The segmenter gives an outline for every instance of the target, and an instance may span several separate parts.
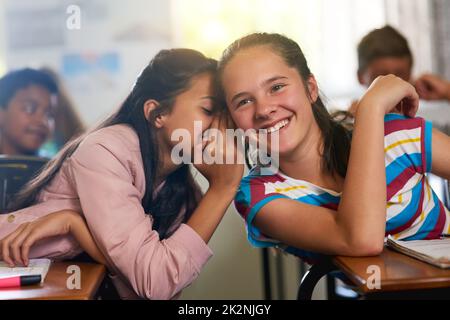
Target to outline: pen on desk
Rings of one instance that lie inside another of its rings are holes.
[[[8,288],[25,286],[30,285],[37,284],[41,282],[41,275],[25,275],[23,276],[17,276],[2,278],[0,278],[0,288]]]
[[[450,238],[450,234],[446,233],[439,235],[443,238]]]

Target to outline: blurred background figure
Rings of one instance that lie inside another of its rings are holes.
[[[56,83],[50,75],[42,71],[27,68],[9,72],[0,79],[0,214],[8,212],[8,206],[11,199],[35,174],[49,159],[40,157],[43,145],[53,135],[55,124],[55,117],[57,110],[57,102],[58,88]]]
[[[39,150],[51,135],[54,129],[56,103],[58,90],[55,82],[49,75],[41,71],[25,68],[8,73],[0,79],[0,154],[11,155],[19,155],[34,156],[38,155]]]
[[[413,57],[407,39],[395,29],[388,25],[381,28],[373,30],[363,37],[357,47],[358,66],[357,73],[357,77],[359,82],[363,87],[368,88],[373,81],[379,76],[393,74],[409,82],[411,79],[413,64]],[[357,101],[353,101],[348,111],[353,114],[356,113]]]
[[[393,74],[415,85],[421,99],[428,101],[444,100],[444,109],[450,110],[450,83],[438,76],[433,74],[424,74],[414,80],[412,76],[414,64],[413,54],[410,48],[408,41],[404,35],[390,25],[385,26],[371,31],[361,39],[357,47],[357,58],[358,62],[357,77],[358,81],[364,88],[368,88],[373,81],[379,76]],[[441,116],[441,110],[436,110],[436,105],[422,101],[418,115],[423,117],[433,122],[434,126],[449,134],[449,125],[436,120]],[[356,110],[358,100],[354,100],[348,110],[352,115]]]
[[[393,74],[401,78],[406,81],[410,81],[413,64],[413,57],[408,42],[404,36],[400,34],[397,30],[387,24],[382,28],[373,30],[362,39],[357,48],[358,60],[358,67],[357,76],[360,84],[368,88],[375,78],[381,75]]]

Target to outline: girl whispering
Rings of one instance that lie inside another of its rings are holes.
[[[119,294],[123,298],[171,299],[195,279],[212,254],[207,244],[234,196],[243,173],[243,165],[196,164],[197,169],[209,180],[209,190],[202,197],[187,164],[175,164],[171,157],[171,150],[177,142],[170,139],[174,130],[185,129],[193,135],[195,122],[201,122],[202,132],[211,127],[219,127],[214,85],[213,81],[217,66],[216,61],[205,57],[197,51],[186,49],[174,49],[160,51],[139,76],[131,92],[118,111],[97,128],[67,145],[36,179],[30,183],[17,199],[14,213],[0,216],[1,253],[4,260],[11,265],[28,263],[28,258],[47,257],[58,259],[70,258],[84,250],[94,259],[107,265]]]

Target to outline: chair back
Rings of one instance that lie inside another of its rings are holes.
[[[13,196],[17,194],[25,184],[31,180],[47,162],[47,158],[20,156],[16,156],[0,155],[0,213],[7,213],[9,203]]]

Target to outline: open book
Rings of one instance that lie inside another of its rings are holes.
[[[28,267],[17,267],[11,268],[4,262],[0,260],[0,278],[5,278],[14,276],[31,275],[41,275],[41,283],[43,283],[45,278],[47,274],[51,263],[51,259],[30,259]]]
[[[431,240],[416,240],[408,241],[394,240],[390,235],[387,240],[388,247],[389,246],[397,251],[426,262],[441,268],[450,268],[450,238]]]

